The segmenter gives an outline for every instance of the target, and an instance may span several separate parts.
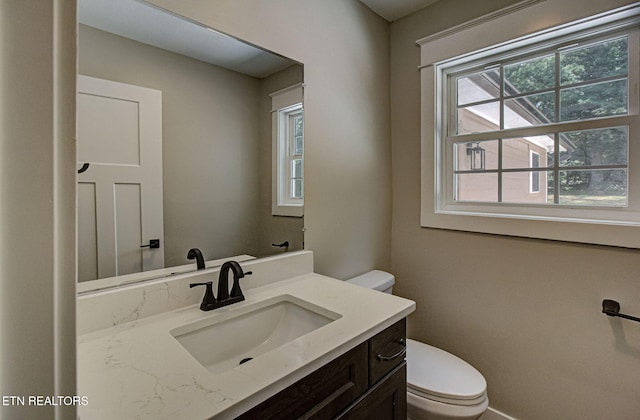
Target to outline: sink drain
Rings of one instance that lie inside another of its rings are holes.
[[[245,358],[241,360],[240,359],[239,365],[240,365],[249,361],[253,359],[252,357],[248,357],[246,358]]]

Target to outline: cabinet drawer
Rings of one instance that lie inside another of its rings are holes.
[[[369,387],[377,382],[393,369],[405,360],[406,348],[406,321],[403,319],[395,324],[381,332],[369,340]]]
[[[362,344],[324,366],[240,416],[236,419],[249,420],[281,419],[286,420],[302,417],[310,419],[327,420],[332,418],[368,389],[367,382],[367,342]]]

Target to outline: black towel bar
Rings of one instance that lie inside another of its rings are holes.
[[[617,301],[605,299],[602,303],[602,312],[609,316],[622,318],[638,322],[640,322],[640,318],[624,314],[619,313],[620,309],[620,305]]]

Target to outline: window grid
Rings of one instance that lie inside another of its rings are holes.
[[[503,203],[503,175],[509,173],[528,172],[539,175],[544,171],[552,174],[553,186],[550,190],[555,205],[560,204],[560,172],[583,170],[628,169],[628,165],[596,165],[560,166],[560,157],[562,129],[577,121],[589,125],[595,120],[600,120],[595,126],[604,121],[607,128],[615,125],[619,115],[610,115],[606,117],[587,119],[571,119],[561,122],[562,92],[577,88],[624,80],[628,90],[631,84],[629,78],[629,64],[626,73],[562,84],[561,54],[627,37],[617,35],[608,37],[604,40],[600,39],[583,42],[575,49],[575,44],[565,47],[554,48],[554,82],[552,87],[516,93],[505,94],[505,66],[532,61],[550,55],[548,50],[530,57],[513,59],[500,64],[487,66],[483,68],[448,74],[450,87],[448,91],[454,101],[448,101],[454,105],[454,111],[448,125],[448,131],[453,131],[445,141],[450,145],[457,145],[480,139],[490,139],[497,140],[498,148],[498,169],[482,169],[460,170],[457,159],[454,160],[453,200],[459,202],[457,176],[464,174],[497,173],[497,203]],[[512,131],[521,131],[523,135],[537,133],[540,127],[546,127],[547,131],[546,135],[553,136],[553,165],[542,165],[538,168],[527,167],[527,168],[503,168],[503,139],[507,136],[494,136]],[[519,99],[547,93],[554,93],[554,121],[548,124],[518,127],[514,129],[505,129],[505,101]],[[461,110],[493,103],[499,103],[499,129],[492,137],[490,133],[459,133],[458,115]],[[463,77],[490,71],[498,69],[498,97],[475,101],[468,101],[460,104],[458,98],[458,80]],[[631,96],[628,91],[625,117],[632,111],[629,102]]]

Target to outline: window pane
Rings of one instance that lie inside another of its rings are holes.
[[[628,161],[628,127],[615,127],[609,128],[560,133],[560,153],[559,166],[566,166],[620,165],[626,165]],[[551,162],[553,162],[553,151],[550,155]]]
[[[460,108],[458,110],[458,115],[457,134],[466,134],[470,133],[492,131],[500,129],[500,106],[498,101],[484,104]]]
[[[456,185],[456,189],[455,200],[460,201],[493,202],[497,202],[498,198],[498,175],[495,173],[472,173],[468,174],[459,174],[455,175]]]
[[[523,172],[509,172],[503,174],[502,187],[502,195],[503,202],[516,203],[523,203],[544,204],[548,204],[548,191],[545,189],[548,183],[547,178],[548,174],[547,171],[527,171]]]
[[[297,199],[302,199],[303,197],[303,180],[301,179],[293,179],[291,183],[291,194],[292,198]]]
[[[504,85],[505,95],[513,95],[553,88],[555,85],[555,55],[550,55],[510,65],[504,67]]]
[[[303,166],[302,159],[296,159],[292,160],[292,169],[291,174],[292,172],[292,178],[302,178],[303,176]]]
[[[617,169],[615,170],[590,170],[562,171],[559,173],[560,183],[559,200],[560,204],[571,205],[606,206],[626,206],[628,202],[627,195],[627,169]]]
[[[560,95],[560,117],[561,121],[581,120],[618,115],[622,115],[628,113],[628,98],[627,79],[615,81],[599,83],[573,88],[561,90]]]
[[[455,170],[458,171],[475,170],[498,169],[498,140],[490,140],[492,141],[471,142],[459,143],[454,145],[456,157]]]
[[[300,115],[296,116],[294,120],[294,130],[293,153],[295,155],[303,155],[303,148],[304,144],[303,139],[303,117],[300,113]]]
[[[552,92],[549,93],[537,94],[521,97],[515,99],[505,100],[504,128],[512,128],[546,124],[555,122],[555,94]]]
[[[295,155],[302,155],[303,153],[303,147],[304,145],[302,136],[297,136],[294,138],[293,147],[294,148],[293,153]]]
[[[503,140],[503,147],[502,166],[506,169],[522,169],[531,167],[531,154],[532,152],[538,155],[540,159],[539,163],[542,165],[547,161],[547,150],[553,151],[554,145],[554,140],[552,136],[533,136],[524,138],[511,138]],[[550,164],[553,165],[553,160]]]
[[[458,78],[457,81],[457,104],[461,105],[493,99],[499,98],[500,94],[499,88],[500,82],[500,77],[498,68],[488,71]]]
[[[626,37],[616,39],[560,53],[561,81],[561,85],[566,85],[612,77],[628,75],[628,39]]]
[[[295,129],[295,136],[301,136],[303,131],[303,118],[301,114],[300,114],[295,117],[294,123]]]

